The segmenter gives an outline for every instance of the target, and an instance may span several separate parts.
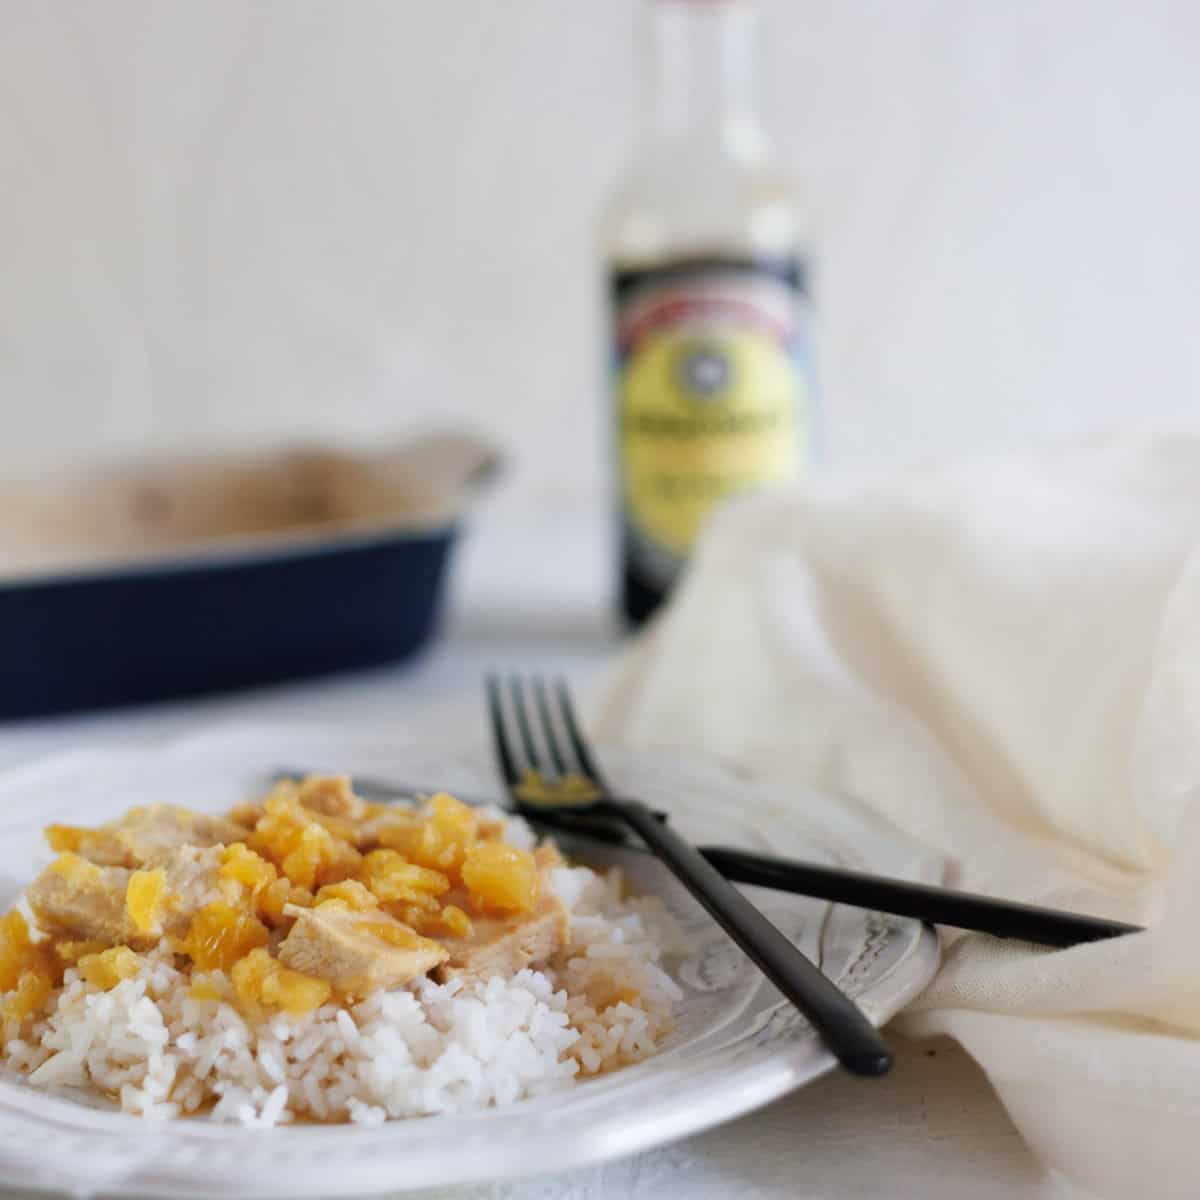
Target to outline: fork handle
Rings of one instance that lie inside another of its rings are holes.
[[[1098,917],[1044,908],[946,888],[718,846],[704,846],[698,851],[727,878],[743,883],[754,884],[958,928],[1057,947],[1066,947],[1143,931],[1141,927]]]
[[[713,866],[693,847],[639,801],[621,798],[605,802],[612,812],[622,818],[639,836],[784,995],[807,1017],[841,1064],[851,1072],[865,1076],[885,1075],[892,1063],[892,1052],[863,1012]]]

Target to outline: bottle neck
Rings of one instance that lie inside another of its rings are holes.
[[[748,0],[651,0],[650,9],[652,67],[648,125],[657,138],[717,143],[735,152],[761,150],[764,140],[754,103],[755,12]]]

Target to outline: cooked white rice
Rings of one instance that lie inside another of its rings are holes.
[[[651,1055],[670,1024],[672,1006],[682,993],[662,965],[662,956],[677,947],[678,935],[662,904],[653,898],[625,899],[617,873],[604,875],[579,866],[554,869],[551,884],[571,913],[571,942],[552,968],[474,984],[417,982],[405,988],[375,994],[348,1010],[330,1004],[300,1019],[279,1015],[255,1024],[226,1002],[191,998],[189,976],[177,970],[165,944],[148,956],[141,973],[104,992],[69,971],[46,1016],[2,1047],[6,1064],[36,1086],[81,1088],[109,1094],[128,1112],[163,1119],[205,1111],[218,1120],[265,1127],[301,1118],[374,1124],[391,1118],[474,1111],[571,1086],[580,1079]],[[223,975],[203,976],[227,990]]]

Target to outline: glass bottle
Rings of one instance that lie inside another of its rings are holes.
[[[610,277],[613,382],[620,511],[620,604],[628,623],[641,623],[666,597],[713,507],[734,492],[795,479],[806,461],[813,399],[808,334],[808,276],[791,199],[772,169],[768,143],[754,107],[754,6],[747,0],[648,0],[648,93],[638,145],[605,221],[604,246]]]

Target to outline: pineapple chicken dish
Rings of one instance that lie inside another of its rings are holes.
[[[258,1126],[299,1120],[377,1123],[391,1118],[472,1111],[557,1089],[651,1055],[668,1031],[679,989],[664,965],[679,936],[660,901],[627,895],[619,874],[568,863],[552,842],[538,843],[527,824],[500,810],[473,808],[441,793],[412,808],[368,803],[356,795],[347,776],[324,776],[278,784],[269,794],[218,817],[162,803],[131,809],[122,818],[91,828],[51,824],[44,833],[55,856],[0,922],[0,1069],[31,1086],[101,1093],[129,1112],[156,1119],[194,1115]]]

